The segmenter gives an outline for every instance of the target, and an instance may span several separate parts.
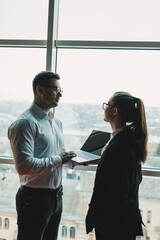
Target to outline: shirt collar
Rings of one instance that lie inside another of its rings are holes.
[[[124,126],[122,127],[117,129],[111,133],[111,138],[112,138],[118,134],[118,133],[123,131],[125,127]]]
[[[52,111],[50,110],[49,114],[48,114],[44,111],[43,110],[43,109],[39,107],[36,103],[33,102],[30,108],[30,110],[31,110],[41,119],[53,119],[54,117],[54,115]]]

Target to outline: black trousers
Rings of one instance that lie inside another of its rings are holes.
[[[25,187],[20,187],[16,195],[17,222],[18,226],[18,235],[17,240],[57,240],[59,224],[60,222],[62,211],[62,190],[58,195],[56,190],[44,189],[36,189]]]
[[[136,240],[136,236],[126,235],[127,236],[123,235],[123,236],[118,234],[116,231],[116,227],[114,232],[113,230],[113,233],[110,235],[107,234],[107,228],[106,231],[101,231],[97,229],[95,229],[96,236],[96,240],[119,240],[117,239],[122,240]]]

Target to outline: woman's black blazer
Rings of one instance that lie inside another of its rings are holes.
[[[113,137],[108,145],[105,150],[98,165],[96,174],[94,187],[93,192],[86,219],[86,230],[88,234],[93,228],[105,231],[109,234],[114,234],[117,232],[118,235],[129,233],[135,235],[142,235],[142,229],[141,224],[142,222],[139,207],[138,195],[139,185],[142,179],[141,168],[141,164],[138,163],[138,159],[135,145],[128,137],[126,137],[124,131],[119,133]]]

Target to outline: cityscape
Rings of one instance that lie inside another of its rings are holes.
[[[64,205],[63,210],[63,214],[60,227],[58,240],[67,240],[71,239],[80,240],[94,240],[95,238],[94,232],[89,235],[86,235],[85,230],[85,218],[93,188],[95,173],[94,171],[85,170],[79,170],[76,166],[75,169],[64,168],[63,175],[63,180],[64,192],[63,199]],[[103,111],[101,105],[89,104],[74,104],[60,103],[59,107],[55,111],[55,116],[59,118],[62,121],[66,147],[67,150],[76,150],[80,149],[88,135],[90,134],[93,129],[111,132],[109,124],[103,121]],[[18,176],[13,165],[5,164],[0,164],[0,240],[17,240],[17,231],[15,201],[15,195],[19,186],[19,181]],[[140,207],[144,223],[146,227],[144,227],[144,237],[137,237],[137,240],[160,240],[160,179],[155,177],[148,177],[144,176],[140,189]],[[7,131],[8,127],[17,117],[21,113],[27,109],[32,104],[28,102],[0,101],[0,156],[5,157],[12,157],[12,154],[7,136]],[[149,132],[149,139],[148,143],[149,155],[148,160],[144,166],[144,167],[155,168],[160,168],[160,108],[152,107],[146,107],[146,113]]]

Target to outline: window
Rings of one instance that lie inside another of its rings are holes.
[[[125,0],[121,1],[117,0],[99,0],[98,2],[95,0],[66,0],[61,0],[60,3],[59,33],[59,39],[64,40],[70,39],[75,40],[86,40],[121,41],[160,41],[160,34],[159,25],[160,19],[159,12],[160,4],[158,0],[154,0],[154,2],[149,0],[141,0],[143,1],[135,0],[134,2]],[[68,13],[72,10],[72,14]]]
[[[158,84],[158,80],[160,76],[158,63],[160,60],[160,53],[153,51],[141,51],[121,50],[117,51],[113,50],[99,50],[99,51],[91,49],[77,50],[72,50],[60,49],[58,52],[58,57],[57,70],[61,77],[61,81],[64,91],[62,102],[73,103],[82,104],[102,104],[103,100],[107,101],[112,93],[121,89],[130,92],[134,95],[143,99],[146,107],[158,108],[156,114],[156,118],[154,122],[154,127],[158,116],[160,104],[158,100],[158,92],[157,88]],[[149,90],[150,88],[155,93],[148,98]],[[145,84],[147,91],[143,91]],[[72,71],[70,71],[70,63],[72,66]],[[146,117],[151,117],[152,112]],[[83,68],[83,72],[79,70]],[[159,134],[159,127],[157,130]],[[152,82],[150,80],[152,76]],[[119,82],[118,79],[122,79]],[[160,138],[157,136],[159,141]]]
[[[89,240],[94,240],[94,233],[92,232],[90,233],[89,234]]]
[[[70,238],[75,238],[75,227],[70,227]]]
[[[143,99],[146,107],[147,120],[149,128],[149,157],[147,163],[142,167],[144,176],[140,189],[140,203],[145,223],[149,221],[154,230],[153,236],[159,234],[160,218],[160,197],[159,193],[160,179],[160,116],[159,85],[160,73],[159,69],[160,55],[160,30],[159,26],[160,18],[159,12],[160,4],[159,0],[126,1],[112,0],[55,0],[60,4],[54,8],[59,19],[59,26],[55,20],[58,31],[48,22],[48,7],[52,0],[43,1],[43,0],[28,1],[22,0],[13,1],[9,0],[1,0],[0,5],[0,27],[1,31],[0,48],[0,69],[1,77],[0,100],[0,135],[1,175],[5,174],[0,190],[0,206],[7,210],[6,214],[10,215],[10,207],[15,209],[15,195],[20,183],[13,164],[5,164],[12,158],[12,154],[7,137],[7,129],[11,122],[22,112],[29,107],[33,99],[32,88],[32,80],[36,73],[46,69],[56,71],[61,75],[61,83],[64,93],[56,112],[56,116],[62,120],[66,145],[68,150],[76,150],[80,148],[88,135],[95,129],[111,131],[110,127],[103,120],[102,102],[107,101],[111,94],[118,90],[125,90]],[[64,191],[64,202],[63,221],[60,231],[60,236],[65,237],[70,234],[79,239],[86,239],[84,218],[90,199],[94,181],[96,167],[80,169],[75,169],[71,172],[65,169],[63,173]],[[152,205],[156,206],[156,211],[149,215],[147,211]],[[73,223],[77,228],[67,232],[67,226]],[[77,216],[83,224],[79,232]],[[87,238],[95,239],[94,232]],[[7,217],[6,226],[11,231]],[[149,229],[150,225],[146,229],[146,236]],[[158,178],[151,177],[154,175],[159,176]],[[50,34],[47,36],[47,27]],[[51,34],[53,29],[55,34]],[[50,43],[54,43],[52,47]]]
[[[9,220],[10,219],[6,218],[4,220],[4,229],[9,229]]]
[[[16,0],[16,4],[15,2],[11,0],[7,0],[7,1],[2,0],[0,4],[0,20],[1,38],[4,39],[47,39],[47,28],[48,16],[47,18],[48,10],[48,0],[46,1],[40,0],[36,0],[32,1],[32,0],[27,1],[23,0]]]
[[[1,111],[0,119],[1,123],[0,134],[0,156],[13,156],[10,148],[8,139],[7,134],[7,130],[12,121],[17,118],[19,114],[23,112],[26,108],[30,106],[33,100],[32,85],[32,80],[37,72],[45,69],[45,64],[46,50],[42,49],[30,49],[24,48],[26,49],[18,48],[0,48],[0,66],[1,78],[3,83],[0,89],[0,113]]]
[[[147,224],[150,224],[151,222],[151,211],[147,211]]]
[[[138,236],[137,235],[136,240],[141,240],[141,238],[142,237]]]
[[[158,150],[160,145],[160,126],[159,122],[160,116],[160,106],[158,97],[159,95],[157,86],[160,76],[158,63],[160,60],[160,52],[119,50],[118,52],[114,50],[101,50],[97,51],[92,49],[89,50],[83,49],[83,51],[79,50],[72,50],[60,49],[58,52],[58,58],[57,69],[61,77],[61,81],[64,91],[63,97],[61,100],[60,108],[56,109],[57,116],[61,117],[64,127],[64,131],[66,139],[67,148],[80,148],[85,138],[89,135],[92,130],[97,128],[103,131],[111,131],[110,126],[103,121],[103,112],[101,107],[102,101],[107,101],[112,93],[121,89],[130,92],[134,95],[143,99],[146,109],[147,120],[149,129],[149,140],[148,144],[149,152],[149,157],[144,167],[160,167]],[[144,90],[144,84],[146,89],[151,89],[154,93],[149,99],[148,97],[149,92]],[[63,115],[64,111],[67,117],[64,121]],[[74,134],[74,141],[71,141],[71,135]],[[69,118],[69,114],[73,116],[71,121]],[[144,78],[146,82],[142,81],[139,80]],[[70,71],[70,66],[72,66],[72,71]],[[122,81],[118,81],[119,77]],[[76,134],[78,129],[78,135]]]
[[[62,226],[62,237],[67,237],[67,227],[66,226]]]
[[[17,229],[16,229],[13,234],[13,240],[17,240]]]

